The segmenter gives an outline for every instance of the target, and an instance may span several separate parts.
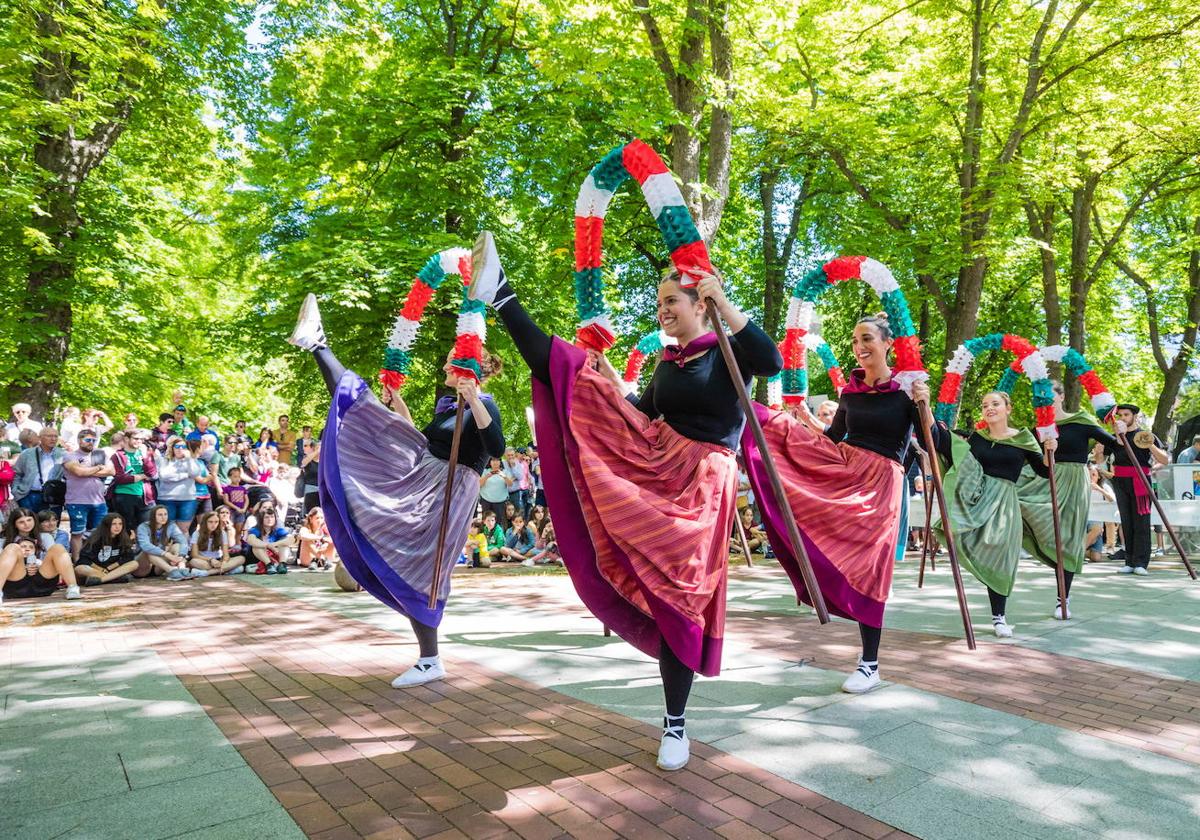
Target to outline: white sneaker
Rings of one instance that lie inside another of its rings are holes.
[[[312,351],[327,346],[316,298],[314,294],[308,293],[305,298],[299,313],[296,326],[287,341],[291,344],[305,350]]]
[[[1126,565],[1117,570],[1116,574],[1130,574],[1134,573],[1134,567]]]
[[[997,618],[993,618],[993,624],[995,635],[1000,638],[1011,638],[1013,635],[1013,630],[1006,622],[1003,615]]]
[[[72,584],[67,587],[65,595],[65,600],[75,600],[83,598],[79,587],[77,584]]]
[[[656,763],[659,768],[666,771],[672,771],[681,769],[688,763],[690,756],[690,743],[683,726],[673,725],[664,727],[664,733],[661,740]]]
[[[846,679],[842,686],[842,691],[847,693],[862,694],[881,686],[881,680],[878,668],[872,669],[860,661],[858,668]]]
[[[1054,618],[1058,620],[1064,620],[1063,610],[1061,602],[1056,604],[1054,612]],[[1066,604],[1067,607],[1066,612],[1065,619],[1071,619],[1071,613],[1069,607],[1070,600],[1068,596]]]
[[[1145,567],[1133,567],[1132,571],[1133,575],[1144,576],[1148,575],[1148,569]]]
[[[210,575],[209,571],[201,569],[189,569],[189,578],[193,579],[204,578]]]
[[[530,567],[534,566],[534,561],[530,558],[526,558],[521,562],[521,566]]]
[[[502,281],[501,265],[492,234],[488,231],[483,231],[477,236],[472,251],[472,279],[467,292],[469,298],[489,305],[494,304],[496,293]]]
[[[410,687],[427,683],[435,680],[444,678],[446,673],[439,657],[431,663],[423,663],[419,662],[407,671],[393,680],[391,684],[393,688],[399,688]]]

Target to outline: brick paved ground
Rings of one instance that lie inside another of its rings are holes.
[[[389,680],[411,663],[412,646],[396,636],[235,579],[192,585],[145,584],[88,590],[85,610],[123,621],[87,632],[87,646],[113,651],[149,644],[156,649],[301,828],[313,838],[498,837],[779,838],[898,838],[910,835],[715,749],[696,743],[688,770],[665,775],[652,766],[659,729],[466,661],[453,661],[454,679],[403,692],[390,689]],[[7,663],[36,662],[40,652],[62,654],[82,645],[77,627],[51,624],[8,628]]]

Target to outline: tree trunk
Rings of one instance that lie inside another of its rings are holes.
[[[1200,215],[1194,219],[1191,227],[1192,245],[1190,249],[1187,273],[1188,283],[1185,326],[1180,347],[1169,365],[1164,370],[1164,383],[1156,406],[1153,432],[1168,445],[1167,436],[1174,421],[1174,411],[1179,392],[1195,354],[1195,348],[1200,320]]]

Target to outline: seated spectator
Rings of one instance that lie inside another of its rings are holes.
[[[58,444],[58,430],[52,426],[43,426],[38,434],[38,446],[23,450],[17,457],[13,466],[15,475],[12,490],[13,497],[19,506],[38,512],[52,507],[44,497],[45,483],[62,479],[62,460],[66,453]],[[55,505],[56,512],[61,506]]]
[[[535,553],[529,558],[532,565],[545,564],[552,564],[563,565],[557,545],[555,541],[553,525],[549,519],[545,519],[543,523],[535,544]]]
[[[540,534],[542,528],[548,517],[546,509],[543,506],[533,505],[530,511],[528,523],[533,529],[536,534]]]
[[[149,434],[146,430],[141,429],[121,434],[121,448],[114,452],[110,459],[115,471],[108,501],[110,509],[120,514],[125,521],[135,525],[143,521],[149,510],[155,503],[155,492],[154,481],[158,476],[154,454],[146,445]]]
[[[242,534],[250,507],[250,497],[249,486],[243,482],[241,467],[235,465],[230,468],[228,482],[220,487],[219,494],[229,512],[230,520],[235,532],[237,544],[242,541]]]
[[[84,584],[89,586],[114,582],[126,583],[132,580],[132,573],[138,568],[137,555],[132,536],[127,528],[125,519],[118,513],[108,513],[82,546],[79,561],[75,568],[76,577],[84,577]]]
[[[86,428],[79,431],[77,437],[77,449],[64,457],[63,463],[66,485],[65,506],[70,519],[71,542],[70,546],[72,558],[77,561],[83,542],[98,525],[107,513],[105,478],[116,474],[113,466],[97,446],[99,438],[95,430]]]
[[[258,562],[254,574],[287,574],[287,562],[296,543],[296,537],[288,532],[280,523],[277,511],[274,507],[264,505],[259,511],[255,526],[248,529],[245,540]]]
[[[470,567],[480,567],[485,568],[490,567],[491,563],[487,537],[483,532],[483,524],[482,520],[477,519],[472,521],[467,540],[463,552],[465,560]]]
[[[36,433],[40,432],[43,424],[30,418],[31,406],[27,403],[16,403],[10,408],[14,419],[5,425],[5,437],[10,441],[19,441],[21,431],[30,430]]]
[[[50,510],[46,510],[36,514],[37,528],[42,549],[47,550],[54,545],[59,545],[69,550],[70,544],[69,519]]]
[[[261,428],[257,441],[253,445],[254,450],[272,449],[278,452],[278,445],[274,438],[274,433],[270,428],[265,426]]]
[[[313,507],[306,515],[298,535],[300,545],[298,563],[312,571],[331,568],[332,564],[338,560],[338,556],[320,507]]]
[[[504,505],[504,511],[501,524],[505,529],[506,531],[510,528],[514,518],[518,512],[515,503],[511,501],[507,501]]]
[[[230,507],[222,505],[216,509],[221,529],[225,534],[225,538],[231,560],[236,560],[239,566],[244,568],[252,559],[248,548],[242,540],[241,529],[234,526],[233,513]]]
[[[746,541],[752,554],[766,545],[767,541],[765,532],[759,524],[755,524],[754,509],[748,506],[743,508],[738,512],[746,537]],[[730,551],[744,554],[745,551],[735,525],[735,529],[730,541]]]
[[[139,553],[137,557],[138,567],[134,573],[135,577],[145,577],[157,571],[169,581],[180,581],[194,576],[203,578],[207,573],[201,570],[194,571],[188,567],[187,550],[188,538],[172,520],[169,506],[159,504],[152,508],[146,521],[139,525],[136,532],[136,539]]]
[[[39,556],[38,542],[31,535],[22,535],[7,543],[0,550],[0,579],[3,583],[0,589],[0,604],[5,598],[14,599],[50,596],[58,589],[60,577],[67,586],[65,598],[69,600],[82,598],[68,550],[57,543]]]
[[[230,545],[227,532],[222,526],[220,514],[214,510],[198,516],[196,531],[191,535],[189,564],[193,570],[205,571],[210,576],[243,573],[245,570],[240,557],[235,557],[230,554]]]
[[[507,562],[520,562],[526,566],[532,566],[533,562],[529,558],[533,555],[536,540],[536,536],[530,526],[526,524],[523,514],[518,512],[514,514],[511,524],[505,535],[505,545],[500,552],[500,556]]]
[[[156,455],[155,460],[158,474],[157,497],[159,504],[167,508],[171,519],[179,530],[185,534],[190,533],[197,512],[196,481],[205,474],[204,466],[194,458],[188,442],[177,436],[172,436],[168,442],[168,452],[166,456]]]
[[[172,413],[160,413],[158,424],[151,430],[147,446],[157,454],[167,457],[171,455],[169,448],[170,439],[175,436],[172,428],[174,421]]]
[[[501,557],[501,550],[505,547],[506,541],[504,531],[499,524],[495,512],[489,510],[485,512],[482,518],[483,533],[486,538],[486,553],[487,563],[481,558],[480,566],[490,566],[492,561],[499,561]]]

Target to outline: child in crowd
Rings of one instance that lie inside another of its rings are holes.
[[[170,581],[179,581],[195,577],[208,576],[205,570],[193,570],[189,568],[185,548],[188,544],[188,538],[171,519],[169,507],[159,504],[150,510],[147,520],[137,527],[136,538],[139,553],[137,557],[138,567],[134,573],[134,577],[146,577],[157,571]]]
[[[760,550],[767,542],[766,534],[761,525],[755,523],[754,509],[748,505],[739,510],[739,515],[746,537],[748,545],[752,553]],[[745,554],[736,526],[730,541],[730,549],[731,553]]]
[[[504,531],[497,522],[498,516],[491,510],[485,512],[482,520],[483,528],[483,534],[486,538],[486,548],[485,557],[481,555],[481,565],[490,566],[491,562],[501,560],[501,551],[505,546],[506,541]],[[483,562],[486,556],[486,564]]]
[[[512,523],[505,535],[505,546],[500,551],[502,557],[511,562],[519,562],[523,565],[532,566],[534,562],[530,559],[534,552],[536,537],[531,527],[526,524],[523,514],[516,512],[512,518]]]
[[[298,535],[300,546],[298,563],[311,571],[328,570],[339,559],[325,520],[323,512],[320,507],[314,507],[306,515]]]
[[[241,466],[231,466],[228,471],[229,481],[220,488],[220,494],[224,502],[230,509],[231,522],[234,529],[234,539],[232,544],[239,544],[242,540],[242,534],[250,504],[249,487],[243,483]]]
[[[471,524],[466,544],[463,551],[466,563],[471,567],[490,567],[491,560],[488,548],[488,538],[483,532],[483,520],[476,519]]]
[[[254,574],[287,574],[287,561],[296,542],[296,537],[283,528],[274,507],[265,505],[259,511],[256,524],[248,530],[245,539],[258,562]]]
[[[222,529],[219,512],[210,511],[200,516],[197,527],[191,538],[191,559],[190,564],[193,569],[204,571],[211,575],[240,574],[244,569],[239,560],[230,556],[227,533]]]
[[[83,576],[87,586],[114,582],[125,583],[132,581],[132,573],[138,568],[137,555],[132,536],[123,517],[117,513],[109,513],[102,519],[100,524],[92,533],[81,549],[79,560],[75,567],[76,577]]]
[[[552,564],[563,565],[555,540],[553,525],[548,518],[543,518],[535,545],[536,554],[529,558],[532,564]]]

